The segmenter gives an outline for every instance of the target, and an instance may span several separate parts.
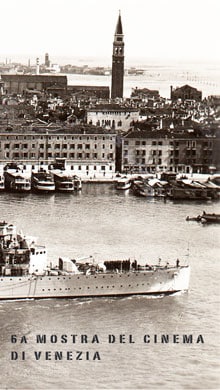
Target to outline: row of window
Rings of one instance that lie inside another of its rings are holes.
[[[44,140],[46,139],[51,140],[55,140],[53,139],[60,140],[88,140],[86,141],[92,140],[96,140],[100,139],[105,140],[113,140],[113,137],[111,136],[101,136],[103,135],[97,136],[67,136],[55,136],[45,135],[41,136],[27,135],[18,135],[14,136],[6,135],[8,136],[1,135],[0,138],[0,140],[5,140],[5,139],[9,140],[13,139],[12,140],[16,139],[17,140],[31,140],[29,139],[35,140],[39,140],[37,139]]]
[[[112,111],[108,112],[102,111],[95,111],[95,112],[96,115],[101,115],[99,114],[106,115],[122,115],[126,116],[127,115],[131,115],[131,112],[129,111]],[[92,113],[93,111],[88,110],[88,115]],[[138,115],[138,112],[137,113]]]
[[[146,159],[144,158],[136,158],[135,160],[135,164],[139,164],[144,165],[146,164]],[[162,159],[160,158],[156,158],[158,159],[153,158],[152,160],[152,164],[149,165],[160,165],[162,164]],[[183,162],[181,163],[189,165],[193,164],[196,164],[196,159],[187,159]],[[170,164],[179,164],[180,162],[178,158],[173,159],[172,157],[169,161]],[[211,160],[209,159],[203,159],[199,162],[202,164],[210,164],[211,162]],[[128,159],[124,159],[124,164],[129,164]],[[149,160],[148,163],[149,164]]]
[[[92,146],[89,144],[53,144],[55,145],[47,144],[38,144],[40,145],[32,144],[30,145],[26,143],[24,144],[15,143],[15,144],[6,143],[5,145],[4,143],[4,149],[28,149],[30,146],[33,150],[34,149],[37,147],[39,147],[41,149],[47,148],[47,149],[51,148],[58,149],[68,149],[68,145],[69,147],[69,149],[92,149]],[[94,149],[97,149],[99,145],[95,144],[93,146]],[[102,144],[102,149],[103,149],[107,148],[105,144]],[[113,149],[113,145],[111,143],[109,146],[109,149]]]
[[[210,148],[214,147],[212,141],[203,141],[205,142],[200,143],[203,147]],[[196,146],[196,141],[195,141],[189,140],[191,141],[186,141],[186,146],[188,147],[195,148]],[[146,146],[147,144],[147,142],[146,141],[142,141],[136,140],[135,143],[136,146]],[[156,146],[156,145],[161,146],[163,145],[163,141],[151,141],[151,145]],[[177,141],[170,141],[169,144],[171,146],[179,147],[179,142]],[[124,145],[129,145],[129,141],[128,140],[124,140]]]
[[[48,152],[47,155],[48,158],[57,157],[68,158],[87,159],[96,159],[100,158],[104,159],[104,158],[108,159],[113,160],[114,156],[112,152],[108,154],[102,153],[99,157],[97,153],[54,153]],[[35,152],[28,153],[24,153],[14,152],[12,153],[6,152],[5,155],[6,158],[44,158],[46,157],[45,153],[33,153]]]

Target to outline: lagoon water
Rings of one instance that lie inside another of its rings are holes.
[[[136,60],[133,66],[144,71],[143,75],[128,75],[125,70],[124,85],[124,97],[130,97],[133,88],[146,88],[159,91],[161,97],[170,98],[170,87],[173,86],[173,88],[180,87],[187,84],[202,91],[202,99],[211,95],[219,95],[220,87],[220,68],[219,63],[204,63],[165,62],[164,61],[152,62],[145,59],[144,61]],[[107,86],[111,87],[111,75],[92,75],[68,74],[67,76],[69,85],[88,85]],[[100,64],[90,61],[88,66],[100,66]],[[131,64],[125,64],[125,68],[128,68],[133,65]]]
[[[158,298],[140,296],[121,298],[69,299],[40,300],[0,302],[1,348],[1,389],[167,389],[220,389],[219,352],[219,253],[220,245],[219,226],[214,224],[206,226],[196,222],[186,222],[186,216],[196,216],[204,211],[209,212],[220,212],[220,202],[178,202],[138,198],[127,191],[117,192],[111,184],[84,184],[81,194],[30,195],[0,193],[0,211],[1,219],[16,224],[17,228],[28,234],[38,237],[38,242],[47,245],[49,261],[55,263],[60,255],[73,258],[92,255],[97,259],[136,258],[142,264],[152,262],[157,263],[159,256],[165,262],[173,263],[178,257],[182,263],[190,262],[191,268],[190,289],[188,293],[168,297]],[[36,342],[37,335],[47,335],[46,344]],[[193,343],[183,343],[183,335],[192,335]],[[170,343],[161,343],[161,335],[169,335]],[[63,352],[63,360],[55,360],[55,351]],[[18,352],[18,360],[11,360],[11,351]],[[11,335],[17,335],[19,341],[15,344],[11,343]],[[77,351],[82,351],[82,360],[76,360]],[[61,335],[67,335],[67,343],[61,343]],[[79,335],[87,335],[87,343],[83,343]],[[109,343],[109,335],[115,335],[115,343]],[[144,335],[150,335],[150,343],[144,343]],[[173,343],[173,335],[179,335],[179,342]],[[72,360],[67,360],[67,351],[72,351]],[[24,334],[28,343],[21,343],[21,338]],[[93,360],[96,350],[101,358]],[[92,343],[93,335],[97,335],[98,341]],[[21,351],[25,352],[25,360],[21,359]],[[72,338],[73,334],[78,335],[74,344]],[[121,344],[119,335],[125,335]]]

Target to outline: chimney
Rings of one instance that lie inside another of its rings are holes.
[[[39,58],[36,58],[36,75],[39,75]]]

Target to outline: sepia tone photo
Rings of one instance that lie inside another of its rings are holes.
[[[61,3],[57,0],[13,0],[1,2],[2,35],[0,57],[0,259],[1,389],[31,390],[40,389],[122,390],[127,389],[165,390],[216,389],[220,388],[219,355],[219,303],[220,143],[220,57],[218,48],[220,2],[216,0],[153,0],[65,0]]]

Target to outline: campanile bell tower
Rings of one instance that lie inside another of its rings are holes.
[[[123,90],[124,68],[124,46],[122,25],[120,11],[116,27],[114,38],[113,46],[112,65],[112,78],[111,93],[111,97],[112,99],[117,98],[123,98]]]

